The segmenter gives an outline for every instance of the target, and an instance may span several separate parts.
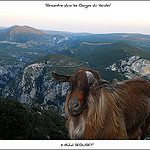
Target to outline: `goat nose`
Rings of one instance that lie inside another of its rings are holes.
[[[78,101],[70,101],[69,104],[69,108],[71,109],[79,107],[79,105],[80,105]]]

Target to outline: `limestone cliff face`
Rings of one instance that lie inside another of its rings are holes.
[[[65,99],[68,93],[69,89],[69,83],[64,82],[62,83],[55,81],[51,75],[51,71],[53,70],[57,72],[59,72],[63,74],[68,74],[69,71],[71,75],[76,69],[83,68],[88,68],[87,64],[81,61],[76,60],[63,55],[53,54],[51,54],[49,58],[46,57],[45,59],[27,66],[23,69],[23,71],[19,74],[15,80],[6,86],[2,93],[3,97],[10,97],[14,98],[18,100],[22,103],[33,104],[31,103],[46,104],[53,106],[54,107],[58,107],[60,111],[63,110],[64,112],[64,107]]]
[[[12,64],[7,65],[9,64],[3,65],[0,64],[0,91],[7,85],[9,81],[13,79],[17,76],[20,69],[23,65],[23,63],[21,64],[14,64],[10,65]]]
[[[113,70],[111,71],[116,71],[123,74],[128,78],[130,79],[133,78],[138,77],[142,77],[146,78],[150,80],[150,61],[142,58],[139,56],[134,56],[127,58],[123,60],[118,60],[120,61],[116,62],[105,69]]]

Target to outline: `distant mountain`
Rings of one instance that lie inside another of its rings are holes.
[[[14,47],[18,47],[32,49],[39,49],[45,51],[51,52],[55,52],[67,49],[70,45],[71,46],[73,41],[66,36],[58,34],[47,34],[37,29],[27,26],[21,26],[15,25],[13,26],[8,28],[0,32],[0,45]]]
[[[75,47],[76,45],[77,44],[82,42],[93,43],[101,44],[106,43],[112,43],[122,41],[133,45],[139,48],[145,49],[146,50],[150,50],[150,35],[137,34],[127,33],[122,33],[102,34],[81,33],[66,32],[62,31],[57,31],[37,29],[27,26],[21,26],[15,25],[13,26],[3,30],[3,32],[0,32],[0,43],[7,42],[7,44],[15,46],[14,45],[14,43],[11,42],[15,42],[16,45],[20,47],[32,48],[41,49],[48,51],[54,52],[67,49],[70,47]]]
[[[82,36],[91,35],[91,33],[77,33],[62,31],[57,31],[49,30],[45,30],[39,29],[43,32],[49,34],[57,34],[66,36],[72,38],[77,38],[78,36]]]
[[[18,76],[18,77],[7,85],[1,94],[5,97],[9,97],[14,98],[18,100],[22,103],[33,104],[31,103],[36,103],[43,104],[41,103],[48,104],[57,108],[59,108],[61,113],[64,113],[64,101],[69,89],[69,84],[67,83],[61,83],[57,82],[52,78],[51,73],[52,69],[58,73],[65,74],[73,74],[76,69],[83,68],[89,68],[89,65],[83,61],[71,58],[64,55],[58,54],[50,54],[36,62],[26,66]]]
[[[15,25],[15,26],[10,27],[6,29],[2,32],[0,34],[0,41],[5,41],[20,42],[26,42],[32,39],[32,38],[36,38],[39,37],[35,35],[41,35],[45,34],[40,31],[31,27],[27,26],[19,26]],[[20,39],[21,38],[23,39]]]
[[[125,33],[113,33],[111,34],[91,34],[83,36],[79,36],[78,38],[81,42],[96,43],[112,43],[122,41],[133,45],[137,47],[142,48],[146,50],[150,50],[150,35],[139,34]]]

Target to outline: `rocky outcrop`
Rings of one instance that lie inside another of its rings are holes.
[[[10,65],[0,65],[0,92],[8,83],[8,82],[15,78],[18,74],[18,73],[20,70],[20,68],[24,65],[22,64],[14,64]]]
[[[3,97],[9,97],[14,98],[18,100],[22,103],[31,104],[35,103],[42,104],[47,104],[58,108],[61,113],[64,113],[64,104],[67,93],[68,95],[69,88],[69,84],[64,82],[65,83],[60,83],[55,81],[51,75],[51,71],[53,70],[57,72],[58,71],[59,71],[64,74],[68,71],[67,70],[71,73],[80,68],[84,68],[84,67],[88,68],[87,64],[81,61],[76,60],[63,55],[55,54],[49,54],[50,57],[40,61],[27,66],[23,70],[15,80],[6,86],[2,93]]]
[[[129,79],[138,77],[142,77],[146,78],[150,80],[150,61],[146,59],[144,59],[139,56],[133,56],[128,58],[127,58],[123,60],[122,59],[106,68],[107,69],[114,71],[116,71],[123,74],[124,75]]]
[[[3,91],[3,96],[6,97],[10,97],[14,98],[18,100],[22,103],[32,104],[33,103],[37,103],[42,104],[42,103],[56,106],[63,106],[64,100],[60,100],[63,98],[65,99],[66,96],[69,89],[69,87],[68,83],[58,83],[53,80],[51,76],[50,71],[48,71],[49,73],[46,72],[47,67],[46,67],[44,63],[36,63],[31,65],[30,65],[25,68],[22,73],[22,75],[18,76],[15,81],[7,86],[6,87]]]

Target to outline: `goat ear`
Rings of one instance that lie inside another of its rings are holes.
[[[71,77],[71,75],[60,75],[56,73],[53,71],[52,70],[52,75],[55,80],[62,82],[70,82],[70,80],[69,80]]]
[[[99,81],[99,84],[103,87],[110,89],[115,88],[116,87],[118,83],[117,79],[114,79],[110,81],[107,81],[102,79],[102,80]]]
[[[99,81],[99,85],[106,87],[108,86],[108,81],[102,79],[100,80]]]

